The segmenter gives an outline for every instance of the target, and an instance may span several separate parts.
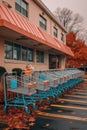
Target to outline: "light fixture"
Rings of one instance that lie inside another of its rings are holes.
[[[9,8],[12,8],[12,6],[7,2],[3,0],[2,3]]]
[[[21,40],[27,40],[29,39],[25,36],[21,36],[15,40],[18,40],[16,41]]]

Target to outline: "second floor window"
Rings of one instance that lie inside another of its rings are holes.
[[[40,27],[44,29],[45,31],[47,28],[47,21],[44,17],[40,15],[40,18],[39,23]]]
[[[53,34],[56,38],[58,35],[58,30],[55,26],[53,29]]]
[[[64,43],[64,35],[65,34],[61,33],[61,39]]]
[[[16,0],[15,5],[16,10],[23,14],[24,16],[28,17],[28,4],[23,0]]]

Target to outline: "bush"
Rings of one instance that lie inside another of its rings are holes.
[[[2,76],[6,71],[7,70],[3,67],[0,67],[0,76]]]
[[[18,74],[20,77],[22,70],[21,68],[14,68],[11,70],[17,72],[17,76]]]
[[[2,76],[6,71],[6,69],[5,68],[0,66],[0,81],[1,83]]]

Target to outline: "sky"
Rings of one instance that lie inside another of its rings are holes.
[[[54,12],[55,11],[57,7],[63,8],[67,8],[71,10],[75,13],[79,13],[84,19],[84,24],[87,30],[87,0],[42,0],[42,1],[48,8],[49,10],[50,8],[51,12]]]

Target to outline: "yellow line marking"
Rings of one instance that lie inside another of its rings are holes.
[[[72,92],[83,92],[87,93],[87,90],[75,90]]]
[[[74,116],[70,116],[57,114],[53,114],[44,112],[39,112],[38,115],[43,116],[49,117],[60,118],[68,119],[73,120],[83,121],[87,121],[87,118],[78,117]]]
[[[87,104],[87,101],[79,100],[74,100],[66,99],[62,98],[64,99],[60,98],[59,97],[59,101],[63,101],[74,102],[84,103]]]
[[[87,96],[83,96],[73,95],[65,95],[67,96],[79,98],[86,98],[87,100]]]
[[[87,108],[81,107],[70,106],[66,106],[62,105],[53,104],[50,106],[56,107],[67,108],[76,109],[83,110],[87,110]]]
[[[84,94],[84,96],[87,95],[86,91],[85,93],[79,92],[73,92],[73,94]]]

